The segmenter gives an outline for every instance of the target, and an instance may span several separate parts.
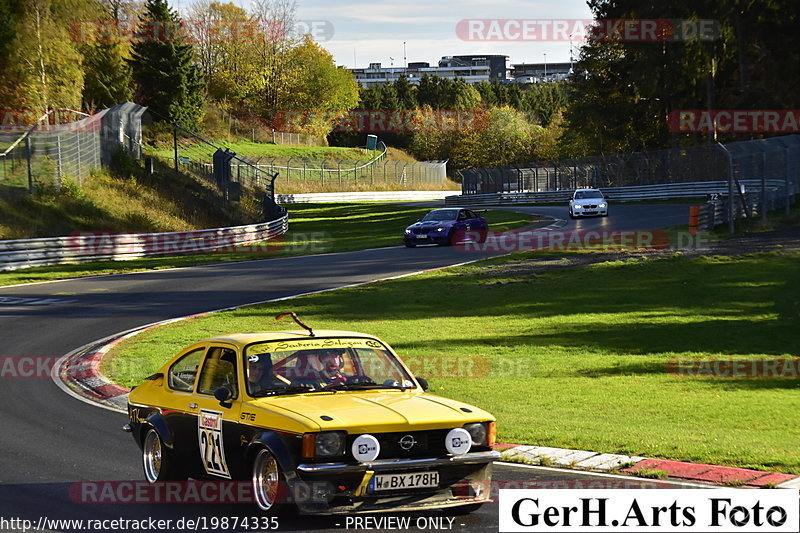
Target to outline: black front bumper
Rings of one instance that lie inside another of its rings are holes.
[[[297,476],[292,484],[294,502],[301,512],[308,514],[343,514],[394,511],[406,511],[453,507],[485,503],[489,501],[492,465],[501,455],[495,451],[469,453],[459,456],[406,459],[384,459],[362,464],[336,463],[300,464],[296,470]],[[370,481],[375,474],[433,471],[439,471],[440,481],[438,487],[380,492],[371,492],[369,488]]]

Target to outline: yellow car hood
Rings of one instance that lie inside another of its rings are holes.
[[[433,395],[410,391],[369,391],[346,391],[334,393],[320,393],[273,397],[257,400],[252,404],[265,410],[276,409],[290,412],[318,425],[320,430],[345,430],[351,433],[380,432],[438,429],[461,426],[466,423],[481,421],[493,421],[494,417],[482,410],[464,403]]]

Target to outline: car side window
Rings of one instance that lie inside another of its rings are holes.
[[[467,215],[465,211],[461,211],[458,215],[458,220],[465,220],[467,219]]]
[[[193,392],[199,368],[205,349],[199,348],[188,353],[182,357],[171,366],[168,373],[168,383],[170,388],[174,390],[188,392]]]
[[[234,350],[228,348],[218,347],[211,347],[208,351],[201,373],[197,392],[200,394],[213,395],[215,391],[221,387],[226,386],[233,392],[232,398],[238,397],[238,388],[236,368],[236,355]]]
[[[466,210],[465,213],[468,219],[473,219],[477,218],[477,215],[471,211],[470,210]]]

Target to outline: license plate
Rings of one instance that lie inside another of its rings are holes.
[[[375,475],[370,481],[369,488],[372,492],[395,490],[426,488],[434,488],[438,487],[439,481],[439,472],[416,472],[414,473],[390,474]]]
[[[427,239],[427,235],[416,235],[416,238],[419,239]]]

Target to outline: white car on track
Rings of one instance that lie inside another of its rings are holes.
[[[574,193],[569,202],[569,212],[570,218],[574,218],[582,216],[608,216],[608,203],[603,194],[599,189],[577,189]]]

